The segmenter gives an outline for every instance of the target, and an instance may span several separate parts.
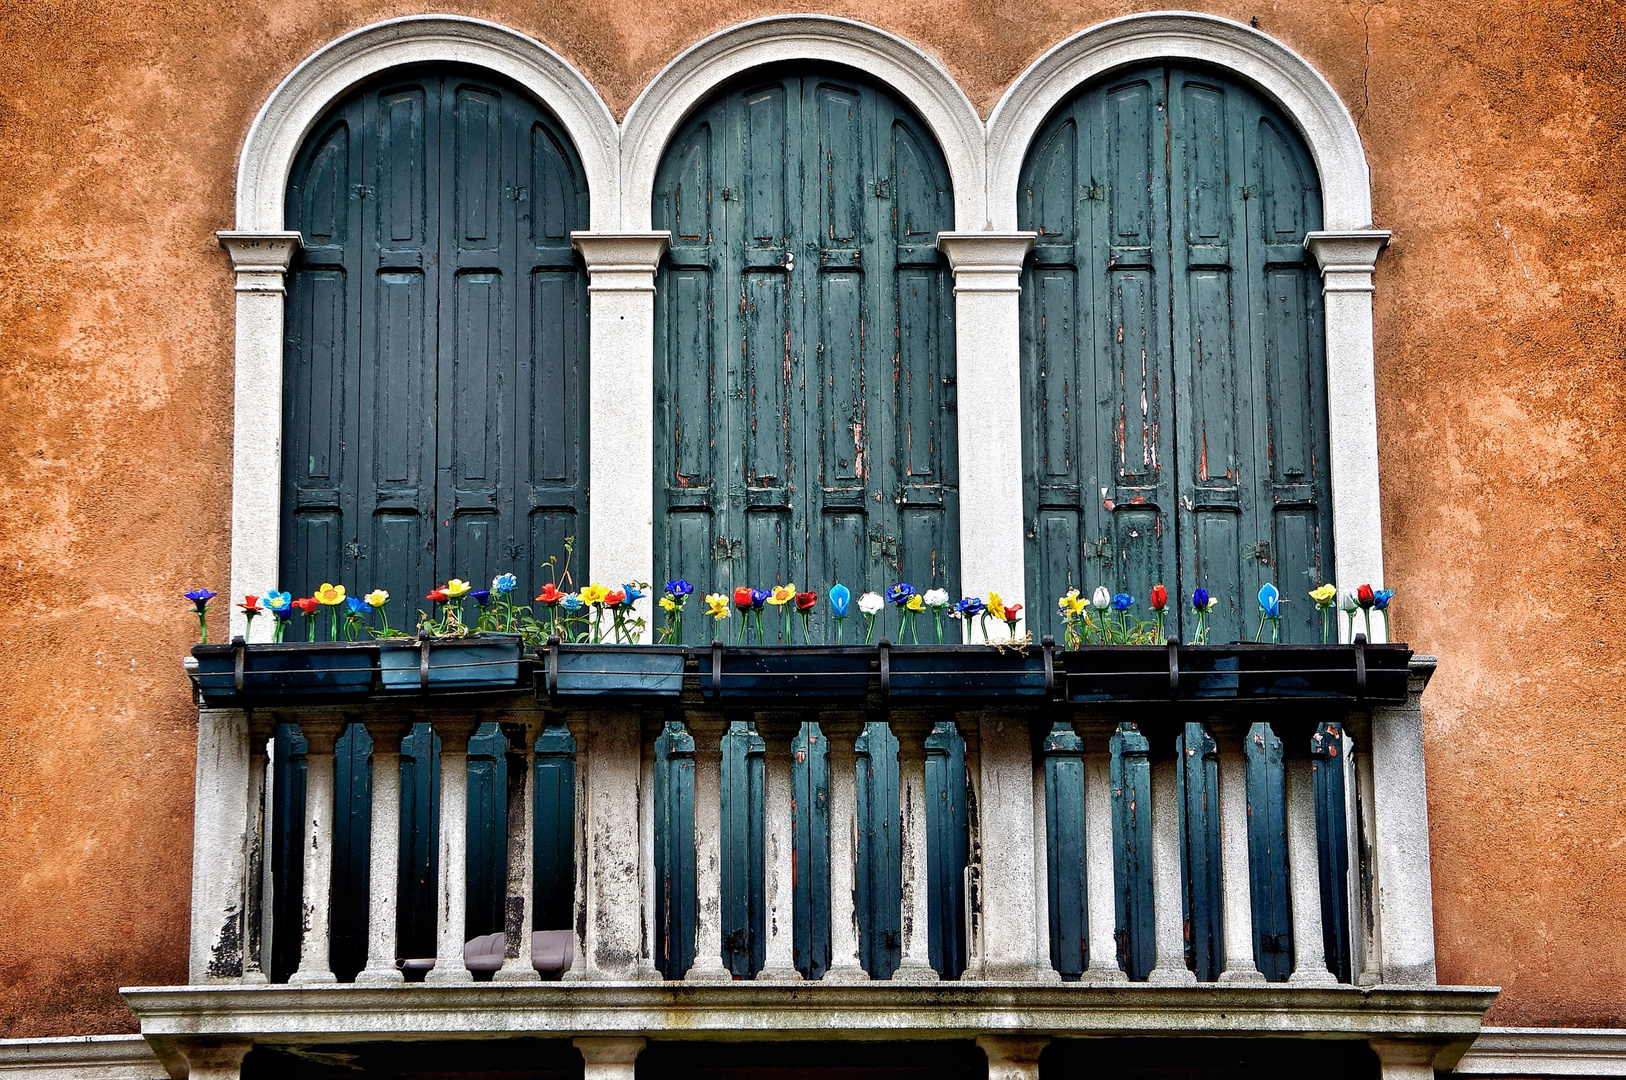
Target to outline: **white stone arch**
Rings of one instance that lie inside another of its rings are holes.
[[[872,77],[897,95],[922,118],[944,154],[953,187],[956,229],[980,229],[985,223],[985,142],[982,122],[974,106],[948,72],[923,50],[896,36],[854,20],[824,16],[777,16],[742,23],[706,38],[679,55],[651,81],[630,108],[622,127],[623,228],[636,231],[651,228],[654,182],[661,158],[682,121],[721,84],[752,68],[785,61],[819,61],[846,65]]]
[[[297,66],[272,92],[250,126],[238,163],[235,228],[218,234],[236,269],[236,322],[232,544],[230,588],[234,598],[274,587],[308,587],[308,583],[279,583],[282,386],[285,274],[299,243],[298,234],[285,231],[285,196],[289,173],[304,140],[325,110],[359,83],[379,73],[410,64],[441,62],[466,64],[501,75],[527,90],[557,119],[573,143],[587,179],[591,224],[599,229],[616,220],[620,201],[618,129],[613,117],[591,84],[562,57],[532,38],[490,22],[457,16],[431,15],[391,19],[358,29],[328,43]],[[232,606],[232,633],[244,632],[243,615]]]
[[[1380,583],[1383,577],[1372,317],[1373,263],[1391,234],[1373,228],[1370,173],[1358,129],[1347,107],[1324,77],[1295,51],[1250,26],[1204,14],[1162,11],[1121,17],[1081,31],[1048,50],[1014,81],[990,115],[987,126],[989,227],[1007,232],[1018,228],[1018,190],[1023,162],[1042,124],[1065,99],[1097,76],[1126,66],[1169,61],[1202,63],[1234,73],[1266,95],[1296,126],[1317,166],[1322,191],[1324,229],[1307,235],[1304,244],[1320,263],[1324,284],[1335,575],[1339,584]]]
[[[988,133],[990,219],[995,229],[1017,229],[1017,200],[1020,171],[1031,143],[1048,116],[1071,94],[1097,76],[1117,68],[1159,61],[1190,61],[1219,67],[1246,79],[1277,105],[1298,128],[1318,168],[1322,188],[1324,229],[1338,231],[1371,228],[1370,174],[1358,129],[1346,106],[1323,76],[1293,50],[1249,26],[1218,17],[1187,12],[1156,12],[1113,19],[1075,34],[1045,52],[1013,82],[989,116]]]
[[[236,209],[238,231],[271,232],[284,229],[284,201],[289,173],[303,141],[322,113],[356,84],[389,69],[426,62],[453,62],[479,67],[504,76],[527,90],[558,120],[573,143],[586,175],[594,229],[612,221],[619,195],[618,130],[612,114],[587,79],[557,53],[532,38],[491,22],[459,16],[427,15],[391,19],[355,30],[325,45],[301,63],[272,92],[250,126],[239,161]]]

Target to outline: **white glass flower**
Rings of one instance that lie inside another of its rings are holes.
[[[1105,586],[1100,586],[1094,592],[1092,599],[1092,605],[1095,609],[1104,611],[1111,606],[1112,598],[1111,594]]]
[[[926,591],[923,597],[924,604],[929,607],[938,608],[947,606],[949,602],[949,596],[945,589],[938,588]]]
[[[866,592],[859,599],[859,610],[865,615],[874,616],[884,608],[885,602],[879,594],[874,592]]]

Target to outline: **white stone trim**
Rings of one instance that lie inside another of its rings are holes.
[[[637,230],[650,229],[656,171],[669,142],[686,116],[723,82],[750,69],[781,61],[822,61],[850,66],[883,83],[916,111],[937,140],[947,163],[953,188],[957,228],[983,228],[986,214],[984,195],[985,158],[983,125],[974,106],[944,67],[918,47],[894,35],[852,20],[825,16],[777,16],[743,23],[707,38],[680,54],[650,82],[628,111],[622,129],[622,227]]]
[[[387,69],[424,62],[456,62],[480,67],[507,77],[529,91],[560,122],[580,157],[590,193],[594,226],[611,219],[618,192],[618,134],[613,116],[588,80],[559,55],[540,42],[498,24],[462,16],[426,15],[391,19],[360,28],[333,41],[299,64],[271,94],[251,124],[238,164],[237,230],[266,232],[284,229],[286,188],[295,155],[321,114],[356,84]]]
[[[0,1076],[8,1080],[168,1080],[168,1073],[152,1049],[141,1035],[102,1035],[90,1036],[0,1040]]]
[[[1626,1077],[1626,1028],[1599,1028],[1486,1027],[1454,1069],[1455,1074],[1466,1076],[1529,1076]]]
[[[994,229],[1016,229],[1019,174],[1031,143],[1049,114],[1077,88],[1109,70],[1136,64],[1168,60],[1206,63],[1233,72],[1251,83],[1287,113],[1305,139],[1320,176],[1325,227],[1333,230],[1364,229],[1371,225],[1370,174],[1355,121],[1328,82],[1301,56],[1276,40],[1239,22],[1197,13],[1166,11],[1120,17],[1081,31],[1047,51],[1016,79],[992,112],[988,121],[989,215]]]

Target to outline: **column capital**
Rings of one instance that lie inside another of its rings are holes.
[[[637,1058],[645,1047],[647,1041],[640,1037],[585,1037],[573,1039],[574,1045],[583,1056],[587,1080],[597,1080],[633,1076]]]
[[[254,232],[223,230],[216,233],[218,241],[230,256],[237,279],[236,290],[242,292],[283,292],[283,280],[292,260],[302,243],[302,236],[298,231]]]
[[[982,1035],[977,1037],[977,1044],[987,1055],[989,1080],[1035,1080],[1039,1075],[1039,1058],[1050,1041],[1049,1037],[1038,1036]]]
[[[181,1050],[187,1062],[190,1077],[194,1080],[235,1080],[239,1077],[242,1063],[251,1048],[250,1043],[210,1043],[182,1045]]]
[[[663,230],[644,232],[600,232],[576,231],[571,234],[572,244],[582,256],[588,270],[590,292],[653,292],[655,272],[661,256],[670,245],[670,232]]]
[[[1018,292],[1020,275],[1024,259],[1034,246],[1037,234],[1030,231],[1004,233],[994,232],[945,232],[938,234],[938,246],[948,257],[955,276],[955,292]]]
[[[1373,292],[1372,276],[1377,256],[1390,241],[1391,233],[1386,230],[1369,229],[1349,231],[1314,231],[1307,233],[1303,246],[1316,260],[1322,272],[1325,292]]]

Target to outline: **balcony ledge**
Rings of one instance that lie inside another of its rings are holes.
[[[124,988],[122,994],[159,1053],[194,1040],[286,1044],[481,1038],[520,1034],[561,1036],[619,1035],[723,1041],[788,1040],[831,1036],[858,1039],[941,1039],[993,1034],[1066,1037],[1180,1035],[1420,1040],[1437,1046],[1448,1069],[1473,1040],[1498,988],[1458,986],[1293,987],[1286,984],[1193,986],[985,983],[910,985],[731,984],[722,986],[580,982],[562,984],[370,987],[350,985],[308,987],[235,985]]]

